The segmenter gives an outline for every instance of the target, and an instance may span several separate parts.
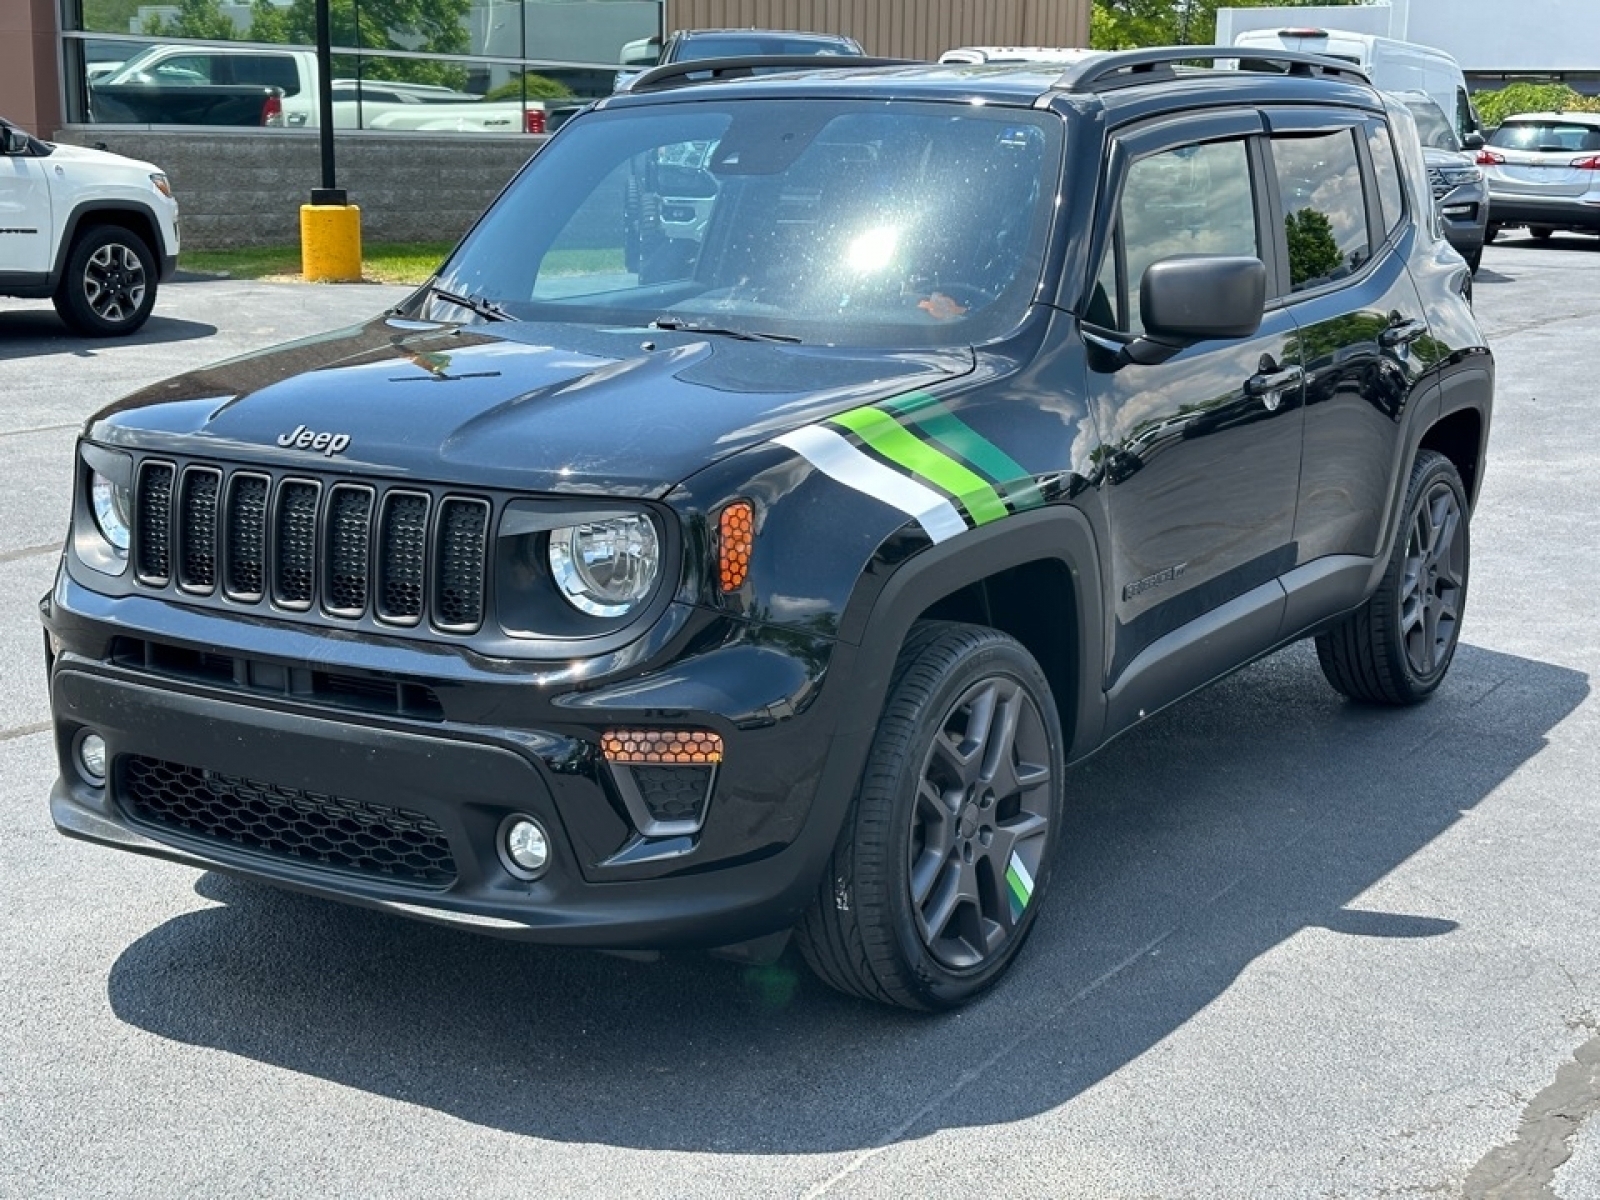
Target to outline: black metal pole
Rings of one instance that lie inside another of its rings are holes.
[[[331,34],[330,0],[316,0],[316,50],[318,73],[317,79],[322,187],[313,190],[312,204],[344,205],[347,201],[345,193],[336,187],[332,93]]]

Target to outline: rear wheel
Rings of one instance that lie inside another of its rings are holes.
[[[157,288],[157,263],[143,239],[128,229],[103,224],[80,232],[68,255],[64,274],[52,300],[59,314],[76,332],[91,336],[123,336],[134,332],[145,323],[154,305]]]
[[[1537,241],[1546,241],[1552,237],[1554,230],[1552,226],[1528,226],[1528,233],[1530,237]]]
[[[1315,639],[1319,661],[1330,684],[1351,699],[1370,704],[1405,705],[1420,702],[1436,688],[1449,670],[1458,642],[1469,576],[1468,510],[1464,489],[1453,463],[1438,453],[1422,450],[1413,464],[1402,521],[1387,569],[1376,591],[1361,608]]]
[[[1059,721],[1047,681],[1034,659],[1012,638],[991,628],[926,622],[915,627],[900,655],[860,788],[814,903],[799,928],[798,946],[815,972],[831,986],[850,994],[912,1009],[935,1010],[957,1007],[992,985],[1012,962],[1033,925],[1046,885],[1060,821],[1063,762]]]

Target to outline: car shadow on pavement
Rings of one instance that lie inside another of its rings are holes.
[[[217,326],[205,323],[152,315],[141,329],[131,335],[107,338],[82,337],[71,332],[61,319],[47,307],[41,311],[0,310],[0,359],[13,359],[66,352],[83,356],[106,348],[180,342],[209,337],[217,333]]]
[[[451,1115],[481,1126],[565,1142],[724,1153],[810,1153],[860,1150],[922,1136],[931,1128],[1007,1123],[1053,1109],[1144,1054],[1218,998],[1253,961],[1308,928],[1383,939],[1451,936],[1463,912],[1380,912],[1351,903],[1494,794],[1590,692],[1587,676],[1570,669],[1463,645],[1450,680],[1427,705],[1381,712],[1345,703],[1323,684],[1311,647],[1302,642],[1150,720],[1068,774],[1070,805],[1052,892],[1029,946],[1005,982],[977,1004],[947,1017],[920,1017],[847,1000],[812,980],[797,959],[753,969],[682,953],[651,964],[535,947],[414,922],[208,874],[195,886],[208,905],[158,926],[126,948],[111,969],[107,990],[114,1014],[136,1028]]]

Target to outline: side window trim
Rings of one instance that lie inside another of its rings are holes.
[[[1378,234],[1374,224],[1375,183],[1365,146],[1368,120],[1383,118],[1375,113],[1337,112],[1315,109],[1269,109],[1262,112],[1267,131],[1264,143],[1266,166],[1264,185],[1272,194],[1274,217],[1272,237],[1276,253],[1281,256],[1283,276],[1280,281],[1284,303],[1296,304],[1354,285],[1363,280],[1376,269],[1380,251],[1387,242],[1387,236]],[[1272,138],[1278,134],[1299,135],[1335,134],[1342,131],[1356,143],[1355,153],[1361,179],[1368,237],[1368,256],[1358,269],[1345,276],[1302,291],[1292,291],[1288,277],[1288,248],[1278,176],[1271,150]]]
[[[1381,120],[1375,119],[1364,124],[1357,139],[1357,159],[1362,178],[1367,212],[1369,255],[1373,261],[1391,248],[1391,236],[1386,224],[1372,157],[1371,131],[1374,125],[1381,124]]]
[[[1239,108],[1176,116],[1164,115],[1112,130],[1107,135],[1107,185],[1101,190],[1094,219],[1095,243],[1083,280],[1070,281],[1073,291],[1067,292],[1069,281],[1063,280],[1063,307],[1082,318],[1088,313],[1108,254],[1117,254],[1116,275],[1119,295],[1113,299],[1119,326],[1127,320],[1129,310],[1125,247],[1120,226],[1120,210],[1124,187],[1132,163],[1149,156],[1191,144],[1239,139],[1246,143],[1258,228],[1258,238],[1268,270],[1268,308],[1272,306],[1279,290],[1275,285],[1276,238],[1271,228],[1263,226],[1268,179],[1263,174],[1260,144],[1265,126],[1260,110]]]

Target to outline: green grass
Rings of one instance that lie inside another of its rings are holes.
[[[237,279],[263,279],[296,280],[300,278],[302,262],[299,244],[281,246],[253,247],[219,251],[184,251],[180,257],[180,268],[199,273],[224,275]],[[368,282],[392,284],[419,284],[427,279],[453,246],[451,242],[363,244],[363,277]]]
[[[239,279],[299,280],[302,266],[300,246],[296,245],[253,247],[222,251],[183,251],[179,264],[184,270]],[[363,244],[363,277],[366,282],[407,285],[424,283],[454,245],[449,242]],[[541,275],[561,275],[615,272],[624,270],[621,249],[572,249],[551,251],[541,265]]]

